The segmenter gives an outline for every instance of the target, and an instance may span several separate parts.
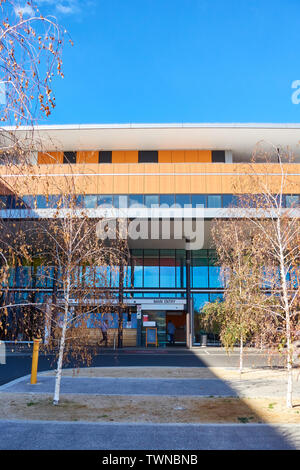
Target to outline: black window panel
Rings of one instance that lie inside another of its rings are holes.
[[[219,151],[212,151],[212,162],[215,163],[225,163],[225,151],[221,150],[222,151],[218,150]]]
[[[158,163],[158,151],[139,151],[138,154],[138,159],[139,163]]]
[[[64,152],[63,163],[67,163],[74,164],[76,163],[76,152],[70,151],[66,151],[68,152]]]
[[[99,154],[99,163],[112,163],[112,151],[100,151]]]

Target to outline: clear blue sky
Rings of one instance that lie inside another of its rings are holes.
[[[74,42],[74,47],[66,45],[63,56],[65,79],[55,81],[57,107],[47,122],[53,124],[89,123],[161,122],[300,122],[300,106],[292,103],[292,82],[300,79],[300,0],[60,0],[39,0],[41,11],[54,13],[60,22],[68,29]]]

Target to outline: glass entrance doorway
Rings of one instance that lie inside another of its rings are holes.
[[[184,311],[154,310],[142,310],[142,346],[146,345],[146,326],[148,322],[155,322],[155,326],[157,329],[157,338],[159,347],[165,347],[169,345],[167,330],[167,324],[171,320],[175,327],[175,335],[174,333],[175,346],[186,346],[186,314]]]

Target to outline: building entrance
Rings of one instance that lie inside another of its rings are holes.
[[[157,336],[158,346],[164,347],[169,345],[168,333],[167,328],[168,322],[171,321],[175,327],[175,333],[174,335],[175,345],[180,346],[186,345],[186,314],[184,311],[180,311],[152,310],[143,310],[142,315],[142,346],[146,346],[146,330],[147,326],[152,326],[157,328]]]
[[[174,337],[175,345],[179,346],[183,346],[186,345],[186,312],[182,311],[168,311],[166,315],[166,329],[169,322],[170,321],[172,322],[175,327],[175,332]]]

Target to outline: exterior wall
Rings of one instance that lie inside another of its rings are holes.
[[[1,194],[6,194],[12,192],[11,188],[19,194],[56,194],[68,189],[71,179],[75,174],[75,193],[80,194],[168,194],[172,193],[183,194],[189,193],[196,194],[230,194],[238,192],[249,193],[256,192],[250,174],[258,174],[261,179],[269,183],[274,193],[279,191],[281,180],[279,164],[259,164],[251,165],[247,164],[201,163],[135,163],[89,164],[85,163],[69,166],[65,164],[45,164],[23,169],[19,176],[15,168],[0,167],[0,176],[2,181]],[[300,169],[298,164],[287,164],[283,166],[288,175],[288,184],[283,188],[286,194],[300,194]],[[56,158],[62,158],[62,152],[57,152]]]

